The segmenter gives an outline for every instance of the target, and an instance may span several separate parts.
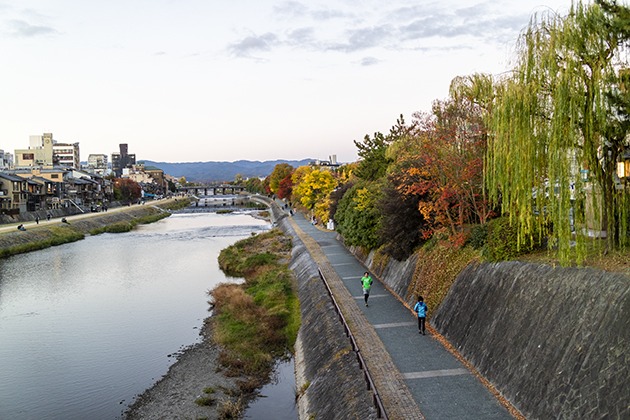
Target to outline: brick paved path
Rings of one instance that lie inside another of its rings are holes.
[[[321,230],[310,224],[302,215],[297,214],[289,220],[324,275],[354,337],[381,399],[387,416],[392,419],[513,419],[512,415],[478,379],[452,354],[430,335],[424,336],[418,334],[416,317],[378,281],[374,282],[369,300],[369,307],[364,306],[360,280],[362,273],[367,270],[346,248],[335,239],[336,233]]]

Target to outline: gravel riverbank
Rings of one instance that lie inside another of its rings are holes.
[[[202,341],[182,351],[177,360],[170,368],[167,374],[163,377],[152,387],[136,398],[134,402],[126,412],[124,418],[128,420],[151,419],[219,419],[219,409],[224,401],[233,401],[233,397],[228,396],[229,391],[237,389],[236,382],[239,378],[226,378],[219,370],[218,360],[219,350],[212,340],[208,319],[201,333]],[[199,405],[195,402],[199,397],[213,397],[216,402],[209,406]],[[210,388],[214,389],[214,393],[203,392]]]

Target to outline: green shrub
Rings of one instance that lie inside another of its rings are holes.
[[[374,249],[379,246],[379,236],[381,215],[377,204],[381,195],[382,186],[378,183],[370,183],[362,182],[355,185],[346,192],[339,202],[334,217],[337,224],[336,229],[343,237],[346,244]]]
[[[485,258],[491,261],[500,261],[509,260],[521,255],[528,253],[535,249],[541,248],[542,244],[537,233],[534,233],[531,240],[519,246],[518,241],[518,230],[516,224],[510,224],[509,217],[503,217],[494,219],[487,223],[488,234],[487,235],[487,244],[483,254]]]
[[[475,249],[481,249],[487,244],[488,238],[488,227],[487,223],[482,225],[475,225],[471,228],[470,233],[470,237],[468,243]]]

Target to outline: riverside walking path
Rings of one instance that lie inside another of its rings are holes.
[[[391,419],[503,419],[522,418],[514,408],[506,408],[507,402],[500,403],[497,396],[451,352],[442,345],[436,333],[427,323],[428,331],[426,337],[418,333],[417,319],[408,306],[400,301],[371,273],[374,280],[367,307],[364,303],[360,279],[367,269],[336,238],[336,232],[322,230],[313,225],[297,212],[293,217],[289,217],[291,224],[325,277],[354,337],[383,404],[386,415]]]

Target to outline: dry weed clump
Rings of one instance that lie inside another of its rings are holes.
[[[458,249],[446,244],[439,243],[432,247],[425,247],[419,250],[419,256],[413,278],[408,290],[410,297],[414,297],[421,294],[432,311],[440,305],[457,276],[467,265],[474,261],[478,261],[480,257],[479,251],[475,250],[470,247],[466,247]]]

